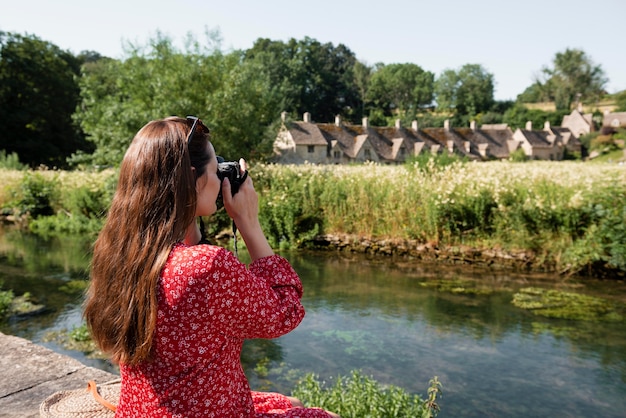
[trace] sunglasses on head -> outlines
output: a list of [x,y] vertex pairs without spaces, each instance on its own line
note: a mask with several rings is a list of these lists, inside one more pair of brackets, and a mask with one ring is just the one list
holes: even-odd
[[197,127],[199,126],[205,134],[209,134],[210,131],[198,117],[192,116],[187,116],[186,119],[188,124],[192,123],[191,124],[191,128],[187,137],[187,144],[188,146],[195,132]]

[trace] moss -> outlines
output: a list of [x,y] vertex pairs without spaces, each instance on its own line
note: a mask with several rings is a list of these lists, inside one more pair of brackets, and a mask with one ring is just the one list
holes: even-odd
[[533,287],[520,289],[518,293],[514,294],[512,303],[519,308],[530,310],[533,314],[547,317],[574,320],[593,321],[622,321],[624,318],[620,311],[623,311],[623,307],[619,307],[607,300],[601,298],[569,292],[565,292],[554,290],[549,290]]
[[51,331],[45,334],[43,338],[43,342],[53,342],[68,350],[80,351],[86,354],[88,358],[106,359],[107,357],[97,346],[91,337],[85,324],[78,327],[75,327],[71,330],[64,329],[59,331]]
[[85,280],[70,280],[59,287],[59,291],[68,294],[72,295],[76,294],[80,294],[84,292],[88,286],[89,282]]
[[11,303],[9,310],[9,314],[19,316],[36,315],[46,309],[44,305],[34,303],[31,299],[31,294],[27,292],[22,295],[14,298]]
[[429,281],[420,283],[421,286],[435,289],[440,292],[443,292],[457,294],[486,295],[492,294],[494,290],[487,288],[478,288],[476,282],[464,280],[437,280],[435,281]]

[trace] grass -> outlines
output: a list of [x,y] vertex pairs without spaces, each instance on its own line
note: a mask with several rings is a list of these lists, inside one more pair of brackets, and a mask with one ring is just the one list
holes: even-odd
[[[480,163],[449,162],[441,164],[434,160],[412,162],[402,166],[388,166],[369,164],[350,166],[280,165],[257,165],[250,168],[259,196],[260,220],[272,246],[276,248],[298,248],[304,246],[317,234],[351,234],[365,238],[385,239],[390,238],[453,246],[461,245],[481,249],[497,248],[507,251],[528,251],[545,261],[545,265],[562,272],[575,273],[599,263],[626,271],[626,167],[622,165],[568,161],[555,162],[537,161],[518,163],[499,161]],[[4,201],[0,201],[5,210],[28,214],[32,207],[42,214],[29,221],[30,229],[38,232],[97,233],[114,187],[115,172],[39,172],[7,171],[5,176]],[[221,215],[208,221],[211,231],[220,231],[210,223],[218,219],[228,226]]]

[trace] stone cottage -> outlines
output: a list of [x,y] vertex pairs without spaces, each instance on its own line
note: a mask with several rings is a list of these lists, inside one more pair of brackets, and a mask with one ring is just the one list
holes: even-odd
[[453,128],[447,120],[442,128],[419,128],[417,121],[413,121],[410,128],[402,126],[398,119],[393,127],[373,127],[365,117],[360,125],[345,124],[338,115],[333,123],[317,123],[312,121],[310,113],[304,113],[302,121],[288,121],[283,111],[281,128],[274,143],[275,160],[280,163],[293,164],[311,163],[316,164],[344,164],[370,161],[385,164],[399,164],[405,162],[407,158],[425,153],[448,153],[479,161],[498,159],[508,159],[511,153],[522,148],[528,157],[534,159],[557,160],[563,159],[565,147],[580,152],[580,142],[569,128],[544,125],[544,129],[539,131],[532,129],[532,124],[527,124],[526,129],[518,129],[514,132],[505,124],[482,125],[479,129],[473,121],[468,128]]

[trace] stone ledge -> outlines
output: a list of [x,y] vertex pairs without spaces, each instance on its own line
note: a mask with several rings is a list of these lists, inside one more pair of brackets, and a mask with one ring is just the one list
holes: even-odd
[[25,339],[0,333],[0,417],[24,418],[29,417],[39,417],[39,406],[47,397],[57,391],[78,389],[86,386],[88,379],[103,383],[119,377],[114,374],[95,368],[87,366],[74,359],[33,343]]

